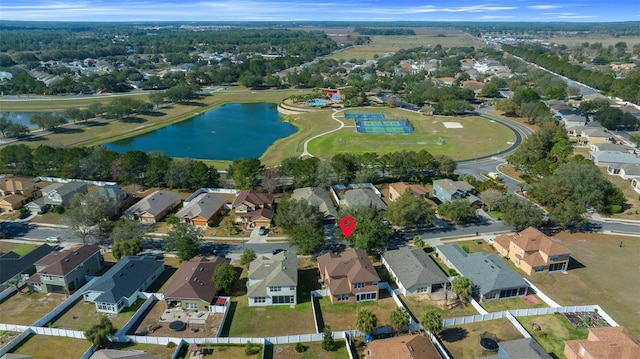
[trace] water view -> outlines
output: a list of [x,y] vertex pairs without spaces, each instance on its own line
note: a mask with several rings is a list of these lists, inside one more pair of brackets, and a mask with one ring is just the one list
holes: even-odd
[[191,119],[175,124],[135,137],[106,144],[108,148],[120,153],[132,150],[151,151],[161,151],[171,157],[180,157],[206,159],[229,160],[244,158],[260,157],[273,142],[296,132],[296,128],[291,124],[279,121],[279,116],[275,104],[267,103],[256,103],[252,104],[228,104],[206,112]]
[[13,122],[15,122],[26,126],[30,129],[35,129],[39,126],[30,123],[30,120],[34,115],[43,114],[42,112],[0,112],[0,116],[2,116]]

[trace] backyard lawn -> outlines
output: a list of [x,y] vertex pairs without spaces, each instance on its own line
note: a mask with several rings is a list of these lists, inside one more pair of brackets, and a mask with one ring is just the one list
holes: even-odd
[[325,326],[330,326],[332,331],[341,331],[350,329],[355,329],[355,317],[358,310],[362,308],[366,308],[372,311],[376,316],[378,320],[377,328],[391,325],[390,318],[390,314],[397,306],[393,299],[386,290],[379,290],[379,299],[376,301],[369,301],[357,303],[342,303],[332,304],[328,296],[322,297],[319,301],[323,319]]
[[446,349],[451,353],[453,358],[460,359],[473,359],[494,354],[483,349],[479,344],[479,340],[481,335],[486,332],[495,335],[499,341],[505,341],[523,338],[522,336],[512,324],[506,319],[498,319],[493,320],[448,327],[443,328],[439,334]]
[[[558,314],[558,315],[533,316],[521,317],[516,318],[522,325],[548,353],[557,358],[566,358],[563,353],[564,351],[564,341],[569,340],[586,339],[588,335],[588,329],[575,329],[563,316]],[[533,331],[532,321],[540,326],[540,331]]]
[[[253,344],[254,353],[250,355],[245,354],[245,345],[218,345],[202,346],[202,358],[221,359],[253,358],[261,358],[263,347],[262,345]],[[180,359],[184,359],[189,357],[187,351],[182,351],[178,357]]]
[[91,346],[89,341],[80,339],[42,335],[31,335],[11,352],[15,354],[30,355],[38,359],[80,358]]
[[57,294],[51,294],[32,292],[28,292],[23,288],[23,294],[17,293],[8,298],[0,304],[0,323],[26,325],[32,325],[42,317],[64,301],[67,298],[63,295]]
[[555,235],[571,252],[571,259],[567,274],[556,273],[552,274],[545,273],[528,277],[541,290],[561,305],[598,304],[621,325],[626,327],[637,336],[640,336],[640,314],[637,309],[640,305],[640,281],[638,275],[639,266],[637,256],[640,251],[640,238],[596,233],[574,233],[562,232]]
[[481,303],[480,304],[483,308],[489,312],[498,312],[507,310],[518,309],[540,308],[547,307],[546,303],[541,300],[536,294],[532,296],[539,302],[535,304],[529,304],[525,302],[524,298],[520,297],[514,298],[489,301]]
[[[51,326],[55,328],[69,329],[83,331],[87,330],[93,325],[99,322],[100,317],[105,314],[96,311],[96,307],[94,303],[85,303],[81,297],[74,305],[69,308],[61,315],[52,322]],[[144,302],[144,299],[138,299],[134,305],[125,309],[118,314],[106,314],[117,329],[122,328],[136,312]]]
[[301,343],[306,349],[301,353],[295,352],[295,344],[279,345],[272,346],[266,350],[271,349],[273,353],[272,358],[275,359],[338,359],[348,358],[348,352],[346,344],[343,340],[336,340],[335,342],[337,347],[335,351],[328,352],[322,349],[321,342],[311,342]]
[[436,309],[443,319],[448,318],[455,318],[475,315],[479,314],[475,308],[470,304],[459,304],[450,309],[443,309],[425,295],[402,296],[401,294],[400,298],[407,308],[412,314],[416,320],[420,321],[420,318],[427,309]]
[[131,343],[112,343],[109,347],[109,349],[116,349],[120,350],[143,351],[154,356],[159,359],[167,359],[171,358],[175,351],[175,348],[168,348],[164,345],[143,344],[130,342]]

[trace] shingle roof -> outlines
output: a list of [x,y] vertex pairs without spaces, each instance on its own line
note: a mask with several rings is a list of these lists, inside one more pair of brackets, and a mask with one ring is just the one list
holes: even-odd
[[332,280],[336,278],[347,277],[351,283],[381,281],[371,261],[364,250],[351,248],[341,254],[327,253],[318,258],[318,264],[321,272],[327,273]]
[[441,179],[433,181],[433,184],[439,186],[448,193],[451,194],[458,192],[466,193],[470,193],[475,190],[473,186],[468,183],[464,181],[452,181],[451,179],[445,178],[446,179]]
[[404,287],[408,289],[416,285],[430,285],[447,282],[447,277],[433,260],[421,249],[410,249],[405,247],[397,250],[387,251],[382,255],[395,274],[397,279]]
[[250,221],[254,221],[262,217],[266,218],[270,220],[273,219],[274,211],[270,208],[259,208],[259,209],[249,212],[250,216]]
[[33,188],[35,185],[33,178],[19,177],[12,178],[0,178],[0,189],[11,192],[22,191]]
[[118,300],[124,297],[128,298],[136,292],[144,282],[150,278],[159,268],[164,266],[163,261],[152,259],[154,258],[142,257],[126,256],[122,258],[92,285],[87,291],[102,292],[94,301],[97,302],[116,304]]
[[248,287],[248,296],[253,297],[266,295],[266,286],[298,286],[298,281],[297,258],[296,254],[285,251],[274,255],[270,259],[264,256],[260,256],[250,263],[249,268],[248,277],[250,281],[255,280],[259,281]]
[[[533,338],[523,338],[519,339],[499,342],[498,344],[508,356],[508,358],[527,359],[553,359]],[[498,355],[492,355],[483,359],[501,359],[505,357]]]
[[272,204],[274,201],[274,196],[270,194],[261,192],[254,190],[242,190],[238,195],[234,201],[232,205],[233,209],[243,203],[249,203],[253,205],[259,206],[263,206],[266,204]]
[[533,227],[529,227],[516,235],[511,237],[511,240],[522,249],[528,252],[531,251],[540,251],[548,255],[557,255],[570,253],[570,251],[564,246]]
[[63,276],[71,272],[80,264],[100,251],[100,248],[96,245],[83,245],[83,246],[70,250],[55,251],[50,253],[35,263],[37,265],[47,266],[38,273],[60,276]]
[[42,245],[34,249],[28,253],[22,256],[20,256],[14,252],[8,252],[1,256],[0,257],[0,285],[3,284],[15,276],[28,270],[33,267],[34,263],[54,250],[53,247],[43,243]]
[[172,280],[165,290],[164,293],[166,299],[176,298],[183,299],[199,299],[211,304],[218,293],[211,280],[216,268],[221,264],[230,262],[224,258],[216,256],[210,261],[204,258],[193,261],[184,262],[175,274]]
[[181,210],[177,212],[176,216],[180,218],[187,216],[187,217],[191,218],[199,216],[208,220],[212,218],[215,213],[223,207],[226,202],[226,197],[220,194],[208,193],[202,193],[192,200],[189,204],[184,206]]
[[606,163],[617,163],[640,164],[640,159],[636,155],[632,154],[614,151],[589,151],[590,157],[597,163],[596,164],[601,162]]
[[338,214],[336,209],[327,191],[321,188],[315,187],[307,187],[303,188],[295,189],[291,197],[292,199],[299,200],[306,200],[310,205],[317,206],[324,215],[324,219],[333,219],[337,218]]
[[347,190],[344,195],[344,200],[349,207],[365,207],[374,206],[378,210],[385,210],[387,207],[385,203],[378,197],[378,195],[371,190],[366,188],[356,188]]
[[401,195],[405,193],[407,189],[414,195],[419,196],[423,196],[428,194],[428,190],[423,186],[419,184],[411,184],[404,182],[397,182],[389,184],[389,188],[394,190]]
[[41,190],[43,194],[47,193],[56,192],[63,198],[71,194],[82,191],[82,192],[86,191],[87,187],[88,187],[86,183],[78,181],[72,181],[65,183],[54,183],[46,187]]
[[105,186],[100,186],[97,188],[95,190],[101,198],[113,199],[116,200],[120,198],[124,193],[125,195],[125,191],[121,189],[121,187],[117,185],[103,185]]
[[19,204],[23,202],[27,198],[19,194],[11,194],[6,196],[0,197],[0,201],[4,201],[12,205]]
[[456,244],[445,245],[437,246],[437,249],[461,272],[459,273],[468,278],[479,288],[481,294],[485,295],[493,291],[504,289],[527,287],[527,283],[517,274],[495,255],[481,252],[471,253],[467,253]]
[[127,209],[125,214],[130,215],[135,213],[139,214],[144,213],[148,213],[154,217],[163,212],[167,208],[174,205],[179,200],[180,196],[178,193],[167,191],[155,191]]
[[597,143],[599,144],[594,144],[591,146],[597,148],[598,151],[615,151],[619,152],[632,153],[634,149],[632,147],[620,144],[608,143]]
[[603,328],[589,328],[589,337],[585,340],[575,340],[565,341],[565,346],[570,348],[576,355],[583,348],[588,356],[594,358],[636,359],[640,357],[640,341],[636,338],[624,327],[605,327]]
[[440,359],[441,357],[431,342],[427,337],[420,335],[414,335],[412,336],[400,336],[391,338],[374,340],[367,344],[368,350],[364,351],[371,353],[365,356],[365,359],[408,359]]

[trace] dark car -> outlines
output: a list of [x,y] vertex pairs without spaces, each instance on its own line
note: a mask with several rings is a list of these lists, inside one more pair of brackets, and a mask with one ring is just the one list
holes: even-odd
[[267,235],[268,233],[268,229],[266,227],[262,226],[261,226],[258,231],[258,234],[261,235]]
[[6,239],[10,238],[9,232],[5,230],[1,230],[3,231],[0,231],[0,239]]
[[272,252],[273,255],[275,255],[284,251],[287,251],[284,249],[274,249]]

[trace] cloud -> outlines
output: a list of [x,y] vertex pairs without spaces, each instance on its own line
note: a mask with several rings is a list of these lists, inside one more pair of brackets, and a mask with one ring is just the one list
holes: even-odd
[[538,10],[549,10],[554,9],[562,7],[558,5],[530,5],[532,6],[527,6],[527,8]]

